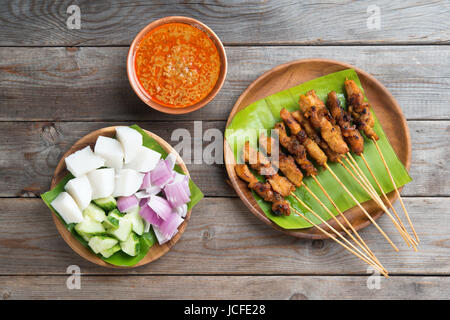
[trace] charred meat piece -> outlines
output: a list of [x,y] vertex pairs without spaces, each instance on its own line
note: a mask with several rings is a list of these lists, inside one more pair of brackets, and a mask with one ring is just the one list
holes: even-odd
[[[265,176],[267,181],[271,186],[274,191],[280,193],[284,197],[289,196],[295,189],[294,185],[285,178],[278,175],[267,158],[260,152],[252,148],[247,141],[244,145],[242,154],[243,154],[244,161],[249,163],[251,168],[255,170],[261,175]],[[256,159],[256,162],[252,163],[248,161],[252,159]]]
[[237,164],[235,167],[235,171],[240,178],[248,183],[248,187],[253,190],[266,201],[272,202],[272,210],[275,215],[290,215],[290,207],[288,202],[279,194],[273,191],[269,183],[265,182],[259,182],[250,170],[246,164]]
[[247,182],[250,189],[252,189],[266,201],[273,201],[273,194],[272,189],[268,183],[262,183],[255,177],[246,164],[236,164],[235,167],[236,174],[243,180]]
[[350,113],[354,118],[354,122],[359,130],[363,131],[366,136],[371,139],[378,140],[379,138],[375,131],[373,129],[374,123],[374,119],[372,114],[370,110],[370,105],[364,102],[364,97],[362,92],[358,85],[352,80],[346,80],[344,84],[347,95],[347,99],[348,109]]
[[310,157],[314,159],[320,166],[324,166],[327,161],[327,157],[320,147],[318,146],[316,142],[309,138],[307,134],[301,126],[285,108],[283,108],[280,113],[280,115],[283,120],[290,129],[291,133],[291,137],[295,136],[299,141],[306,149]]
[[293,156],[295,160],[299,165],[306,173],[307,176],[313,175],[317,175],[317,170],[311,162],[307,157],[305,148],[300,143],[297,139],[293,139],[287,135],[285,126],[283,122],[278,122],[275,126],[278,136],[279,141],[282,146],[287,149],[289,153]]
[[320,131],[322,137],[332,150],[340,154],[346,154],[349,150],[342,136],[339,127],[334,124],[334,120],[331,116],[329,112],[325,107],[323,103],[317,96],[313,89],[305,95],[300,96],[299,105],[301,110],[304,114],[305,117],[309,119],[312,126]]
[[279,194],[275,192],[274,193],[274,198],[272,202],[272,208],[271,206],[272,212],[276,215],[282,215],[289,216],[290,214],[290,206],[288,202]]
[[349,152],[349,149],[343,138],[339,128],[337,126],[333,126],[332,123],[322,116],[320,114],[314,106],[310,109],[309,113],[312,125],[320,130],[322,138],[324,139],[332,150],[340,154],[345,154]]
[[341,107],[340,102],[335,91],[333,91],[328,94],[327,105],[330,111],[332,116],[341,129],[342,135],[347,143],[349,144],[353,152],[360,156],[364,150],[364,140],[361,134],[354,125],[351,125],[351,116]]
[[311,124],[308,119],[305,118],[301,111],[298,110],[291,113],[295,120],[300,123],[311,140],[312,140],[320,147],[327,157],[329,161],[335,162],[340,161],[341,155],[331,150],[327,143],[322,139],[315,129]]
[[[277,166],[290,182],[292,182],[296,187],[300,187],[302,185],[303,175],[297,166],[293,157],[289,155],[284,154],[283,152],[279,151],[278,162]],[[276,143],[272,137],[268,137],[263,134],[262,133],[259,140],[260,142],[260,148],[264,149],[268,155],[271,155],[271,150],[277,149],[274,146]]]

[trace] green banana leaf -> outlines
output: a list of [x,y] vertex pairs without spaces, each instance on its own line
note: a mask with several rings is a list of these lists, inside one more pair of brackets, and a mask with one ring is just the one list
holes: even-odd
[[[156,236],[151,228],[150,232],[144,233],[140,238],[140,243],[141,249],[139,254],[134,257],[128,255],[122,251],[117,252],[109,258],[105,258],[98,253],[97,256],[108,263],[118,266],[131,266],[135,265],[144,258],[150,249],[157,241]],[[45,203],[57,216],[68,230],[86,247],[90,249],[87,242],[74,230],[75,224],[66,224],[64,220],[59,215],[50,204],[60,193],[64,191],[64,187],[69,180],[74,177],[69,173],[51,190],[41,195],[41,197]],[[168,154],[156,141],[137,125],[129,126],[138,131],[143,137],[143,145],[162,154],[162,158],[166,158]],[[194,183],[190,178],[189,185],[191,196],[190,202],[187,204],[188,210],[192,208],[203,198],[203,194],[200,189]],[[175,166],[175,172],[183,173],[182,168],[178,165]],[[93,254],[96,254],[92,251]]]
[[[236,161],[238,161],[244,142],[248,140],[253,147],[257,147],[257,140],[261,131],[269,134],[275,123],[281,120],[279,113],[283,107],[291,111],[298,110],[298,104],[299,96],[314,88],[320,100],[325,101],[329,92],[335,90],[343,107],[347,106],[344,94],[344,81],[348,79],[353,80],[362,88],[359,78],[353,69],[347,69],[312,80],[292,88],[274,94],[251,104],[237,113],[225,132],[225,136],[234,154]],[[388,140],[378,120],[374,113],[375,121],[374,129],[380,138],[378,143],[398,187],[405,185],[412,180],[404,166],[399,160]],[[357,205],[327,170],[321,169],[317,177],[342,212]],[[364,154],[373,172],[385,192],[391,192],[394,188],[373,142],[365,137]],[[271,212],[270,205],[253,192],[254,197],[266,216],[282,228],[289,229],[298,229],[311,227],[310,223],[297,215],[293,214],[289,216],[276,216]],[[357,183],[340,164],[330,163],[330,167],[360,203],[371,199]],[[307,191],[304,187],[299,187],[294,193],[299,197],[313,210],[326,220],[332,218]],[[304,182],[335,216],[339,213],[332,205],[312,178],[306,177]],[[320,220],[310,213],[294,198],[294,197],[290,196],[287,199],[293,208],[302,212],[316,224],[320,224]],[[361,158],[353,154],[356,161],[376,190],[380,191]]]

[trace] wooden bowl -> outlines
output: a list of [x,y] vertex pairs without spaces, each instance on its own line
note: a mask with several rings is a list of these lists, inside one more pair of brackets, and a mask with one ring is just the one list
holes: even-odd
[[[186,114],[197,110],[203,107],[211,101],[217,94],[222,87],[227,73],[227,59],[224,47],[218,36],[207,26],[201,22],[192,18],[177,16],[169,16],[152,22],[139,32],[133,41],[130,47],[127,59],[127,72],[128,78],[133,89],[142,101],[152,108],[164,113],[173,114]],[[144,36],[151,30],[155,28],[168,23],[181,23],[188,24],[197,28],[206,33],[209,38],[213,41],[218,51],[221,65],[218,79],[213,89],[205,98],[193,105],[187,107],[177,108],[173,108],[165,106],[151,99],[138,80],[135,68],[135,57],[138,45]]]
[[[155,243],[150,249],[146,256],[134,266],[126,266],[122,267],[109,264],[94,254],[79,241],[72,234],[64,225],[54,212],[52,211],[53,220],[59,233],[65,241],[74,251],[87,260],[100,266],[114,268],[133,268],[147,264],[159,258],[170,250],[173,245],[178,241],[185,230],[192,210],[188,210],[185,220],[180,226],[176,235],[170,240],[162,245]],[[59,182],[64,177],[69,173],[66,168],[65,162],[65,158],[71,154],[89,145],[93,149],[98,136],[115,137],[115,126],[100,129],[90,133],[79,140],[67,151],[61,159],[56,168],[51,183],[51,188],[54,188]],[[165,141],[158,136],[146,130],[143,130],[150,136],[158,142],[165,151],[176,154],[177,158],[177,163],[182,169],[184,174],[188,176],[190,175],[183,161],[176,151]]]
[[[356,71],[367,96],[393,148],[401,162],[409,169],[411,160],[411,142],[407,123],[397,102],[387,89],[371,75],[351,65],[333,60],[319,59],[304,59],[290,62],[276,67],[265,73],[253,82],[239,97],[230,113],[227,123],[228,128],[235,114],[252,103],[275,93],[295,86],[310,80],[335,72],[351,68]],[[233,187],[241,199],[254,215],[273,228],[295,237],[311,239],[327,239],[325,235],[315,227],[303,229],[286,229],[282,228],[270,220],[259,207],[247,186],[236,174],[234,169],[235,161],[233,153],[225,138],[224,143],[224,155],[227,172]],[[371,223],[359,207],[355,206],[343,213],[358,231]],[[378,219],[384,212],[371,200],[364,203],[363,206],[374,219]],[[327,221],[330,225],[339,231],[344,232],[333,219]],[[387,195],[392,204],[397,198],[395,191]],[[337,216],[341,223],[345,224],[341,216]],[[329,230],[326,226],[321,225],[324,229]]]

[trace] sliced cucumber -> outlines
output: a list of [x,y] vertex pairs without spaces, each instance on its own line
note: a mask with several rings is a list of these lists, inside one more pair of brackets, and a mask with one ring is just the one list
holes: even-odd
[[107,216],[105,220],[102,223],[103,226],[107,229],[117,229],[119,226],[119,219],[116,218],[112,216]]
[[115,246],[118,242],[116,239],[110,237],[104,236],[95,236],[90,239],[88,244],[91,248],[96,254],[100,252],[111,248]]
[[132,224],[130,220],[122,218],[120,218],[119,221],[119,227],[116,229],[107,229],[107,233],[115,237],[121,241],[126,241],[132,231]]
[[101,223],[95,220],[89,216],[86,216],[83,220],[83,221],[75,225],[75,229],[80,236],[87,235],[91,235],[89,236],[100,234],[105,232],[105,228],[103,227]]
[[78,232],[77,230],[77,232],[86,242],[90,242],[89,241],[92,237],[92,235],[89,235],[82,232]]
[[127,241],[121,241],[120,244],[122,250],[126,253],[131,256],[135,256],[139,254],[140,250],[140,243],[139,238],[136,233],[132,232],[126,240]]
[[137,209],[134,209],[125,215],[124,219],[127,219],[131,221],[133,231],[139,235],[142,235],[144,231],[144,222],[139,213],[139,207],[135,208]]
[[118,209],[116,209],[112,210],[112,211],[108,213],[108,217],[109,216],[113,217],[119,220],[123,217],[124,217],[124,214],[119,211]]
[[85,217],[88,216],[97,221],[100,222],[104,221],[106,219],[106,215],[104,211],[99,207],[93,203],[90,203],[87,208],[83,211],[83,214]]
[[101,251],[100,252],[100,253],[103,257],[108,258],[114,254],[115,253],[121,250],[121,248],[119,244],[116,244],[111,248]]
[[117,203],[115,198],[111,196],[103,198],[101,198],[93,200],[96,205],[97,205],[107,212],[108,212],[116,208],[117,207]]

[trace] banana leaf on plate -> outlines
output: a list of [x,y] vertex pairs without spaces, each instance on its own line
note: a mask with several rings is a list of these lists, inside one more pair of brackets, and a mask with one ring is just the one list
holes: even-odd
[[[237,113],[224,133],[236,160],[240,161],[240,154],[244,142],[248,140],[253,147],[257,147],[257,140],[261,131],[269,135],[276,122],[281,120],[279,113],[283,107],[291,111],[298,110],[298,102],[300,95],[314,89],[321,100],[326,102],[327,94],[333,90],[337,93],[342,106],[346,107],[344,84],[345,79],[353,80],[362,88],[360,81],[354,69],[347,69],[318,78],[272,95],[251,104]],[[375,123],[374,129],[380,138],[378,144],[390,169],[397,186],[403,186],[412,180],[406,169],[400,161],[389,142],[378,120],[374,113]],[[357,205],[327,170],[321,169],[317,177],[342,212]],[[373,142],[365,138],[364,155],[383,189],[387,193],[394,190],[393,186]],[[295,229],[308,228],[313,226],[302,218],[294,214],[287,216],[276,216],[271,211],[271,205],[260,198],[257,194],[252,191],[253,196],[260,207],[268,218],[284,229]],[[359,202],[364,202],[370,199],[363,189],[355,182],[351,176],[341,165],[334,163],[328,163],[331,168]],[[296,188],[295,194],[299,197],[313,210],[326,220],[331,219],[330,215],[315,200],[304,187]],[[320,199],[334,215],[339,214],[311,177],[305,177],[304,182]],[[320,220],[310,213],[293,197],[289,195],[287,199],[293,208],[302,212],[316,224],[321,224]],[[376,190],[378,190],[375,182],[359,156],[353,156]]]
[[[105,259],[100,253],[97,256],[110,264],[118,266],[131,266],[135,265],[144,258],[152,246],[157,242],[156,237],[152,229],[150,229],[150,232],[144,233],[140,238],[140,253],[134,257],[128,255],[122,251],[119,251],[110,257]],[[68,230],[73,234],[75,238],[83,244],[86,248],[90,249],[87,242],[74,230],[75,224],[67,224],[51,206],[50,204],[60,193],[64,191],[64,187],[69,180],[74,177],[69,173],[51,190],[41,195],[42,198],[45,203],[57,216]],[[131,127],[139,132],[143,137],[143,145],[162,154],[162,158],[166,158],[168,154],[158,143],[137,125],[132,125]],[[188,210],[192,208],[203,198],[203,194],[191,179],[189,181],[189,187],[191,194],[190,202],[187,204]],[[175,172],[184,173],[179,165],[175,165]]]

